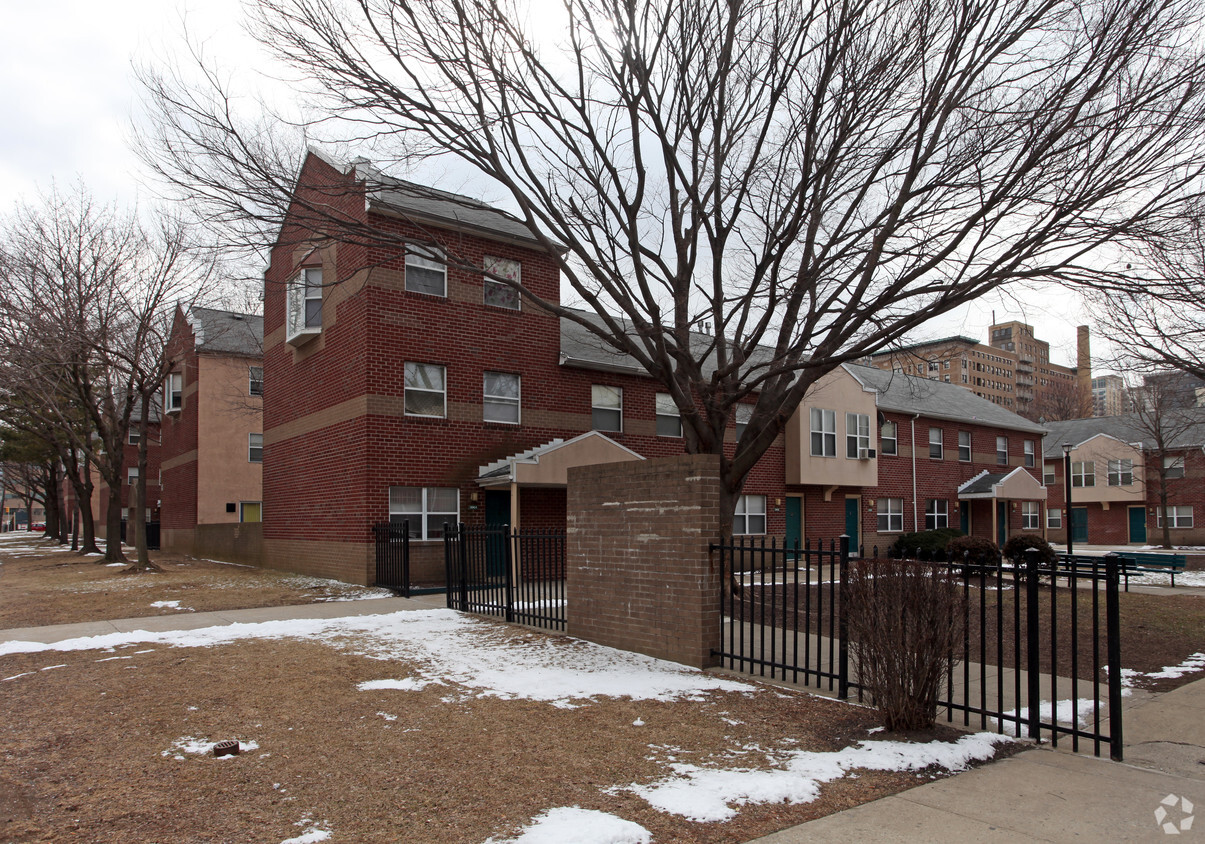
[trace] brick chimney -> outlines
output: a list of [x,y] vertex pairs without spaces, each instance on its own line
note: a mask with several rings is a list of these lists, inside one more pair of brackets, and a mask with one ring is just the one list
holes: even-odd
[[1077,326],[1077,361],[1076,374],[1081,400],[1080,417],[1087,417],[1093,415],[1092,400],[1092,384],[1090,344],[1090,328],[1086,325]]

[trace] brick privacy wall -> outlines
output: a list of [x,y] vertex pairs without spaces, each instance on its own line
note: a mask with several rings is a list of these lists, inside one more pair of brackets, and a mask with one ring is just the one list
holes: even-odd
[[635,463],[571,468],[567,493],[568,528],[567,553],[568,634],[595,642],[701,668],[717,663],[710,651],[721,643],[720,576],[707,547],[718,535],[720,506],[719,457],[704,455],[687,455]]
[[161,542],[164,548],[197,557],[257,566],[263,564],[263,540],[261,523],[200,524],[191,529],[177,529],[162,531]]

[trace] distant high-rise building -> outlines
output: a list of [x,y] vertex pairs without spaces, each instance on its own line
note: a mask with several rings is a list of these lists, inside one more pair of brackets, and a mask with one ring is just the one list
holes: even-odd
[[1129,412],[1125,383],[1121,377],[1116,375],[1107,375],[1092,378],[1091,383],[1093,410],[1092,415],[1096,417],[1115,416]]

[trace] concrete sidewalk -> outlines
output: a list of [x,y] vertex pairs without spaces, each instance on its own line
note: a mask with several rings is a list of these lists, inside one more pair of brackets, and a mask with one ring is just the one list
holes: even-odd
[[[1088,841],[1167,841],[1169,835],[1155,819],[1162,800],[1174,794],[1174,805],[1165,807],[1164,823],[1175,825],[1179,841],[1205,840],[1205,680],[1197,681],[1125,710],[1126,762],[1116,763],[1061,749],[1035,748],[999,762],[757,839],[758,844],[787,844],[824,839],[861,842]],[[1200,817],[1186,830],[1181,823],[1189,818],[1179,798],[1186,798]]]
[[183,612],[175,614],[0,630],[0,641],[23,641],[49,643],[68,639],[139,630],[158,632],[177,630],[190,630],[236,623],[250,623],[280,620],[337,618],[439,608],[447,606],[444,594],[404,598],[380,598],[206,612]]

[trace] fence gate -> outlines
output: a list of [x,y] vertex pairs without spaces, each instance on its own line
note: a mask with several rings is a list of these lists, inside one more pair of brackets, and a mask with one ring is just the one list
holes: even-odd
[[[1053,745],[1069,739],[1073,750],[1090,747],[1097,756],[1105,746],[1117,761],[1122,757],[1121,681],[1118,560],[1107,557],[1087,568],[1064,570],[1041,565],[1036,558],[1017,568],[999,560],[987,565],[941,562],[914,562],[933,567],[954,577],[963,596],[962,636],[938,700],[947,720],[975,728],[1050,740]],[[711,547],[721,560],[723,643],[714,653],[730,669],[833,691],[841,698],[868,699],[852,656],[847,620],[860,610],[844,599],[851,566],[847,536],[838,542],[794,544],[746,540]]]
[[445,525],[445,559],[448,608],[499,617],[509,621],[563,632],[566,625],[565,563],[566,533],[562,531],[512,531],[508,525],[478,527]]
[[376,585],[400,591],[403,597],[411,597],[409,545],[409,521],[375,524],[372,529],[375,541]]

